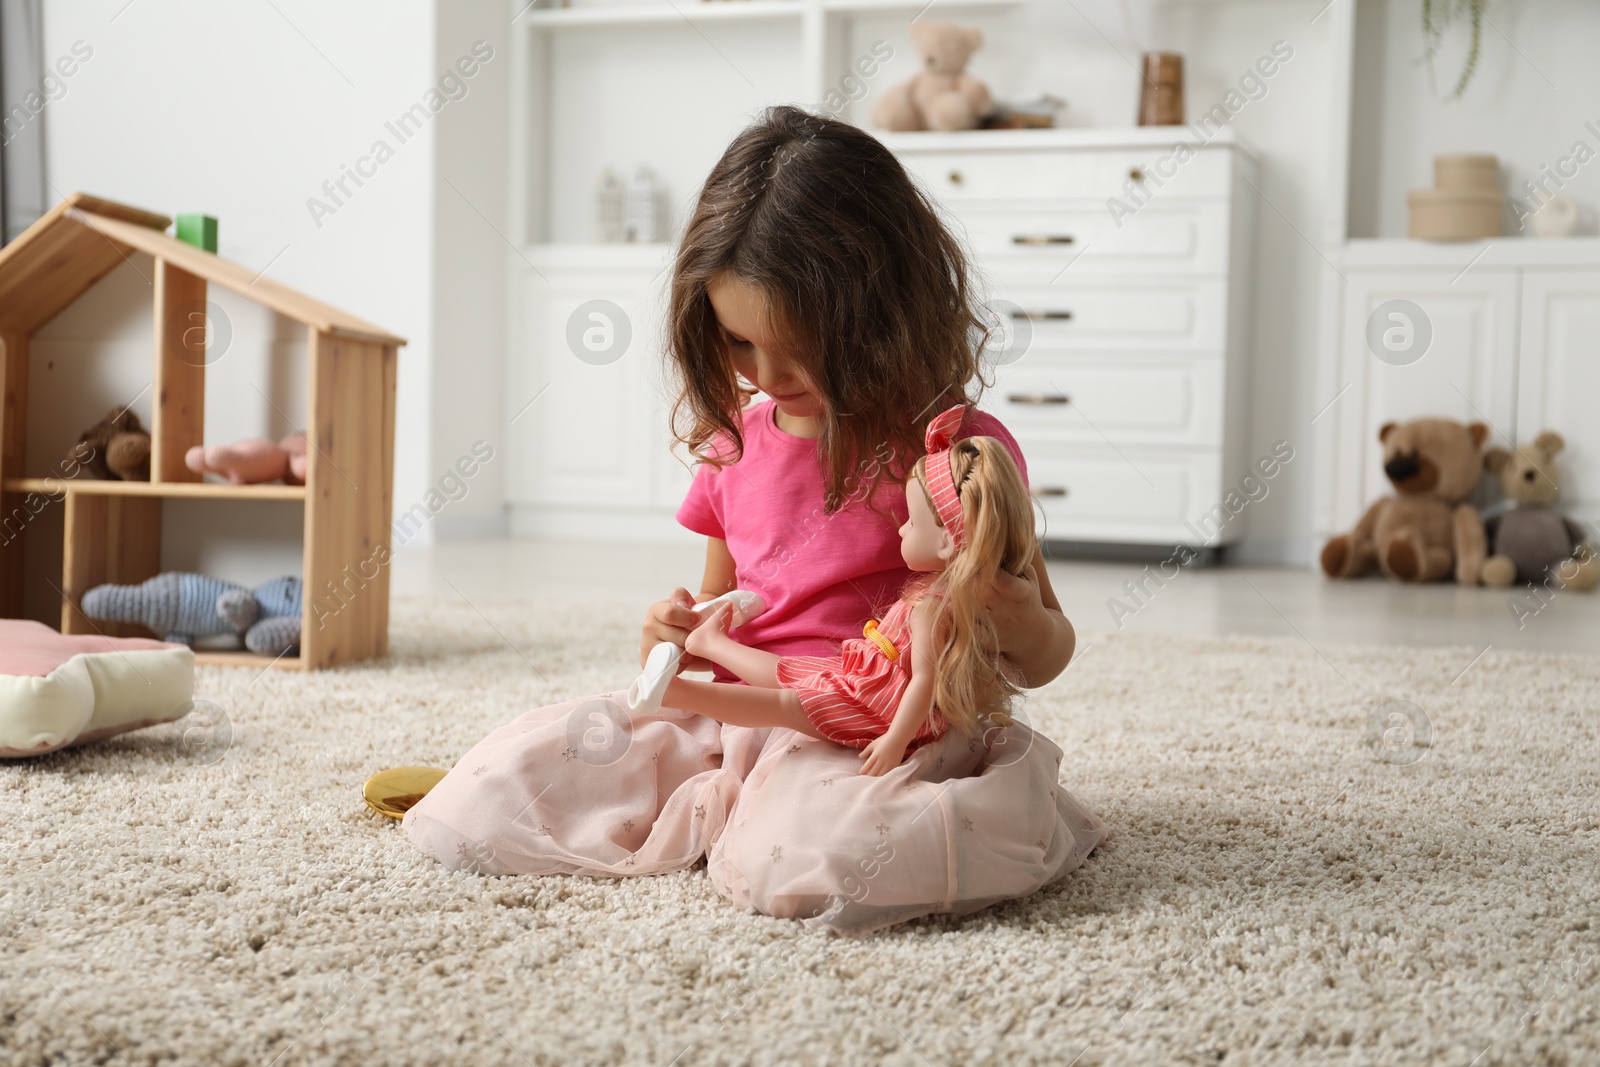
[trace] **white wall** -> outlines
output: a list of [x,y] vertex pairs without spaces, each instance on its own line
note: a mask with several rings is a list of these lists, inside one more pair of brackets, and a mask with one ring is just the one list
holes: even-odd
[[[433,178],[433,248],[432,411],[429,477],[434,485],[453,468],[463,489],[445,486],[457,496],[429,524],[436,538],[503,536],[507,529],[505,506],[506,436],[504,381],[507,311],[507,259],[518,254],[510,244],[508,219],[510,66],[509,17],[502,0],[448,0],[437,5],[434,68],[475,71],[464,83],[466,94],[441,111],[435,122],[436,162]],[[477,463],[471,447],[480,440],[493,449],[493,460]],[[397,493],[396,513],[405,511],[418,501]]]
[[[330,5],[301,0],[226,5],[200,0],[50,0],[45,9],[44,51],[48,62],[80,43],[93,51],[45,110],[48,179],[54,201],[77,189],[167,214],[198,211],[219,217],[221,254],[409,338],[400,355],[395,493],[397,501],[417,499],[432,479],[433,245],[433,124],[402,144],[383,125],[420,100],[437,78],[433,5],[429,0],[352,0]],[[223,389],[208,383],[208,441],[281,430],[283,419],[252,387],[299,406],[292,418],[303,419],[303,391],[270,367],[263,349],[279,328],[245,302],[213,295],[237,321],[239,346],[212,371],[220,378],[236,369],[243,380]],[[133,318],[129,308],[148,299],[147,281],[128,275],[115,282],[125,306],[75,304],[40,339],[46,361],[54,351],[86,359],[89,339],[110,336],[99,357],[118,360],[117,374],[149,380],[149,307]],[[317,224],[306,202],[382,138],[394,143],[395,155],[346,200]],[[84,377],[85,389],[120,397],[128,390],[121,381]],[[121,367],[120,352],[141,354]]]
[[[1595,233],[1595,207],[1600,201],[1600,69],[1593,52],[1600,39],[1600,7],[1587,0],[1524,0],[1486,5],[1482,55],[1475,77],[1460,100],[1446,101],[1465,53],[1466,25],[1453,30],[1436,64],[1438,85],[1431,84],[1429,66],[1415,62],[1425,52],[1418,0],[1362,0],[1359,4],[1351,195],[1351,235],[1355,237],[1403,237],[1406,232],[1406,192],[1433,185],[1432,157],[1444,152],[1487,151],[1501,156],[1503,184],[1509,194],[1522,197],[1521,184],[1547,165],[1553,171],[1579,140],[1596,156],[1566,182],[1565,191],[1587,209],[1587,232]],[[1516,216],[1508,211],[1505,233],[1516,233]]]
[[652,168],[665,194],[671,231],[681,227],[707,173],[733,137],[756,111],[770,104],[799,100],[801,85],[796,29],[786,21],[782,26],[680,22],[652,25],[646,30],[587,29],[562,32],[549,56],[548,79],[555,89],[549,134],[550,211],[542,226],[535,222],[535,239],[562,242],[596,241],[595,190],[608,166],[626,183],[641,164]]

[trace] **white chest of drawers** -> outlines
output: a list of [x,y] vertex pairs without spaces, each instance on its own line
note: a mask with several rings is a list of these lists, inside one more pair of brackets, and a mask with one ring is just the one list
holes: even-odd
[[1201,145],[1184,129],[1145,128],[1122,131],[1069,130],[896,135],[884,139],[941,205],[950,226],[963,236],[998,329],[993,347],[994,381],[983,405],[1005,423],[1025,449],[1048,540],[1057,543],[1175,546],[1214,550],[1238,539],[1245,522],[1209,520],[1254,462],[1247,453],[1248,335],[1256,163],[1227,133]]

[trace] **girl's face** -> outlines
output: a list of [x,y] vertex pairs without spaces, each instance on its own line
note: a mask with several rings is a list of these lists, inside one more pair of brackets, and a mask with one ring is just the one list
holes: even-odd
[[767,298],[759,288],[729,273],[722,273],[708,285],[707,292],[718,320],[728,338],[730,356],[736,372],[773,399],[782,413],[794,419],[814,418],[822,414],[823,406],[798,364],[780,354],[778,340],[770,330]]
[[940,524],[921,480],[914,475],[906,481],[908,519],[899,530],[902,543],[902,557],[909,569],[919,572],[935,572],[944,570],[954,551],[954,544],[946,528]]

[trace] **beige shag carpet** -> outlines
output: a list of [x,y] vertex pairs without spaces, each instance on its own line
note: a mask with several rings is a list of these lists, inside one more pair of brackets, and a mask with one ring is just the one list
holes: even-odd
[[618,687],[636,656],[638,607],[397,600],[391,660],[320,674],[202,669],[197,694],[224,710],[232,742],[219,757],[167,726],[0,769],[0,1058],[11,1064],[792,1064],[1594,1064],[1600,1052],[1600,658],[1309,646],[1301,641],[1082,634],[1082,659],[1028,703],[1028,716],[1067,750],[1062,779],[1106,818],[1116,841],[1057,887],[964,920],[923,920],[857,943],[735,909],[714,893],[702,869],[640,880],[493,879],[442,870],[360,802],[362,780],[383,766],[450,763],[487,731],[526,707]]

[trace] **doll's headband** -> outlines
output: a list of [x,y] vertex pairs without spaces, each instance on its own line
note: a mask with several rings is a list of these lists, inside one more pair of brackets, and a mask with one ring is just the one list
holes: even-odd
[[968,410],[961,405],[946,410],[930,422],[926,432],[926,456],[924,470],[927,486],[937,514],[958,550],[965,546],[964,517],[951,466],[951,449],[956,435]]

